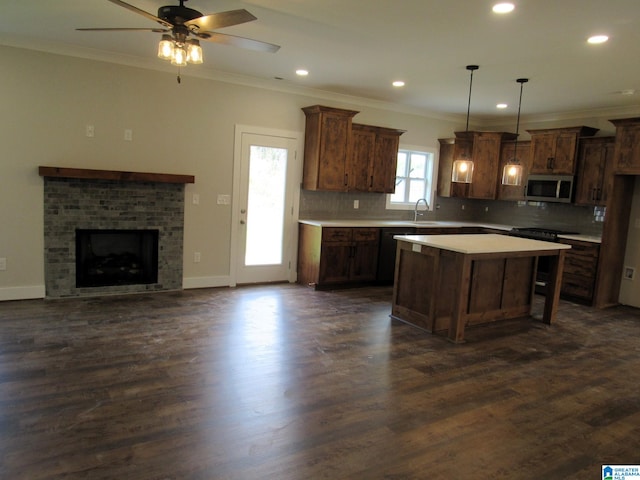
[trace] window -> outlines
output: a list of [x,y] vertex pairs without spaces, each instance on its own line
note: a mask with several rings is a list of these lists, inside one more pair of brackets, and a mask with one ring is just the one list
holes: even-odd
[[427,199],[430,209],[433,208],[435,189],[433,182],[436,175],[435,149],[420,147],[408,147],[399,149],[398,156],[395,193],[387,195],[386,209],[413,209],[417,200],[423,198]]

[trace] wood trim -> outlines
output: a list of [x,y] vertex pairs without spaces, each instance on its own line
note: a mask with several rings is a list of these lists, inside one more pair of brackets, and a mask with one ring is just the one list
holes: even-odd
[[195,177],[192,175],[181,175],[161,173],[137,172],[85,169],[58,167],[39,166],[39,175],[44,177],[65,178],[124,181],[135,182],[175,183],[187,184],[188,183],[195,183]]

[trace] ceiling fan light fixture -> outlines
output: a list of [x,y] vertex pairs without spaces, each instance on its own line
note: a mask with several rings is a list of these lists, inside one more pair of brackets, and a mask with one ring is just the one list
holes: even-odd
[[158,46],[158,57],[165,60],[171,60],[173,56],[174,43],[171,35],[163,34]]
[[176,66],[183,67],[187,65],[187,52],[184,46],[175,45],[173,51],[173,55],[171,60],[171,64]]
[[198,40],[192,39],[187,41],[187,62],[193,64],[203,64],[203,54],[202,49]]

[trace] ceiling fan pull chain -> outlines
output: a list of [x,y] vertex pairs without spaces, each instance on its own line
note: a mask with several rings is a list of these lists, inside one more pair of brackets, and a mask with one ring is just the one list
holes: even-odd
[[178,67],[177,82],[179,84],[181,84],[180,67]]

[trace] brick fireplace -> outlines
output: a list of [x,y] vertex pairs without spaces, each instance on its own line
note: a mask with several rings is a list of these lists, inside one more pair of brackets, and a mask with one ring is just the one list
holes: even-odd
[[[183,273],[184,197],[184,184],[195,181],[192,176],[89,170],[52,167],[40,167],[40,173],[44,178],[44,221],[45,277],[46,297],[53,298],[104,295],[181,289]],[[116,255],[122,258],[131,254],[129,246],[105,245],[118,232],[126,232],[125,237],[139,231],[146,242],[157,241],[151,248],[155,255],[141,255],[157,263],[157,275],[123,276],[124,280],[102,281],[94,272],[112,274],[114,269],[107,266],[92,270],[95,279],[91,282],[81,281],[87,275],[77,270],[79,246],[86,241],[86,231],[94,235],[95,249],[105,258]],[[130,272],[137,267],[125,266]],[[84,234],[84,240],[78,240]]]

